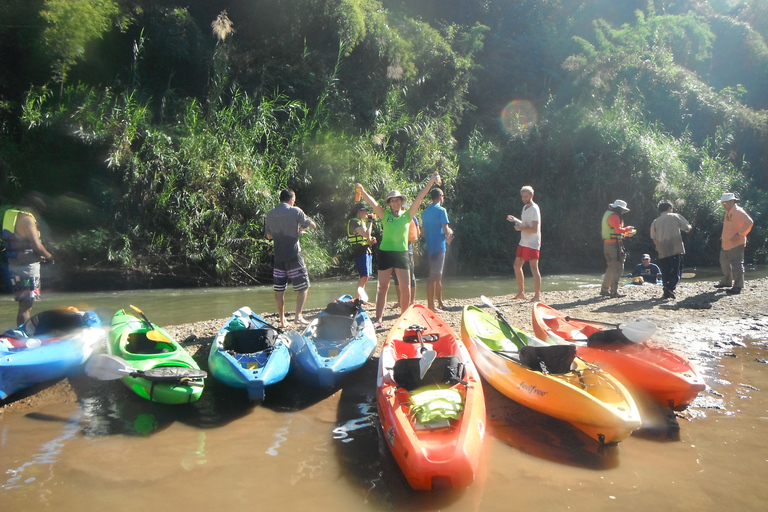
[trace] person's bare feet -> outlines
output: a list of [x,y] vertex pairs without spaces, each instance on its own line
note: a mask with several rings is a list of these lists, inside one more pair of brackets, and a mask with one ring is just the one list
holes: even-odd
[[518,294],[513,297],[513,299],[525,300],[525,295],[523,294]]
[[310,322],[306,320],[303,316],[300,316],[296,318],[295,323],[298,325],[308,325]]
[[542,299],[538,296],[534,296],[530,301],[531,302],[540,302],[541,300]]
[[281,318],[279,324],[281,329],[288,329],[290,326],[289,322],[284,318]]

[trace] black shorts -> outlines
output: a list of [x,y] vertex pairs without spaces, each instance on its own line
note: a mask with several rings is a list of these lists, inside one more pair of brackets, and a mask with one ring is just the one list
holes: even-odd
[[380,250],[378,254],[378,268],[380,271],[395,268],[410,270],[408,251],[382,251]]

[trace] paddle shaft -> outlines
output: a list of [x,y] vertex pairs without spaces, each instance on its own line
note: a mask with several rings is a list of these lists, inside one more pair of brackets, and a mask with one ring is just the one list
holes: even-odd
[[520,342],[523,346],[528,344],[521,338],[517,332],[509,323],[498,308],[486,297],[483,294],[480,299],[487,305],[493,308],[499,318],[510,330]]
[[618,324],[611,323],[585,319],[570,317],[572,316],[565,316],[564,319],[566,321],[574,321],[590,323],[608,326],[616,328],[620,328],[620,325]]

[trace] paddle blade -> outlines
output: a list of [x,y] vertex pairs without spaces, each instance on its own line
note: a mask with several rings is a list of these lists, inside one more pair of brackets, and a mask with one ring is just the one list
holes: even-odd
[[437,355],[437,353],[433,350],[426,350],[422,355],[422,356],[419,360],[419,365],[420,379],[423,379],[429,369],[432,365]]
[[96,354],[90,357],[85,367],[85,373],[91,377],[100,380],[114,380],[122,378],[134,373],[136,369],[132,367],[123,359],[113,355],[105,354]]
[[625,337],[631,341],[638,343],[646,340],[654,334],[657,328],[656,324],[651,321],[637,321],[625,324],[621,329],[621,330]]
[[159,366],[145,371],[141,376],[149,381],[162,382],[178,382],[193,385],[193,383],[184,381],[198,380],[207,377],[207,373],[205,371],[193,368],[174,366]]
[[368,302],[369,297],[368,295],[365,291],[363,287],[359,287],[358,286],[357,291],[358,296],[362,302]]
[[482,302],[486,305],[490,307],[495,308],[494,304],[485,296],[481,294],[480,298]]

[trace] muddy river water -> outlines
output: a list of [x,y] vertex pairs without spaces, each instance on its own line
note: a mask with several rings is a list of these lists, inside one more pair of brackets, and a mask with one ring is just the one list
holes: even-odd
[[85,377],[69,380],[79,400],[45,406],[0,421],[0,511],[58,511],[254,511],[311,510],[315,511],[404,510],[478,511],[541,510],[765,510],[768,496],[768,340],[763,330],[756,337],[745,335],[717,353],[692,350],[708,386],[689,410],[671,419],[646,406],[644,428],[617,446],[601,448],[568,425],[519,406],[485,384],[488,421],[480,469],[474,484],[463,491],[421,493],[411,491],[380,437],[375,400],[375,358],[336,391],[307,395],[291,379],[271,388],[264,403],[253,407],[243,396],[210,380],[199,402],[183,406],[154,405],[131,394],[118,381],[97,383]]

